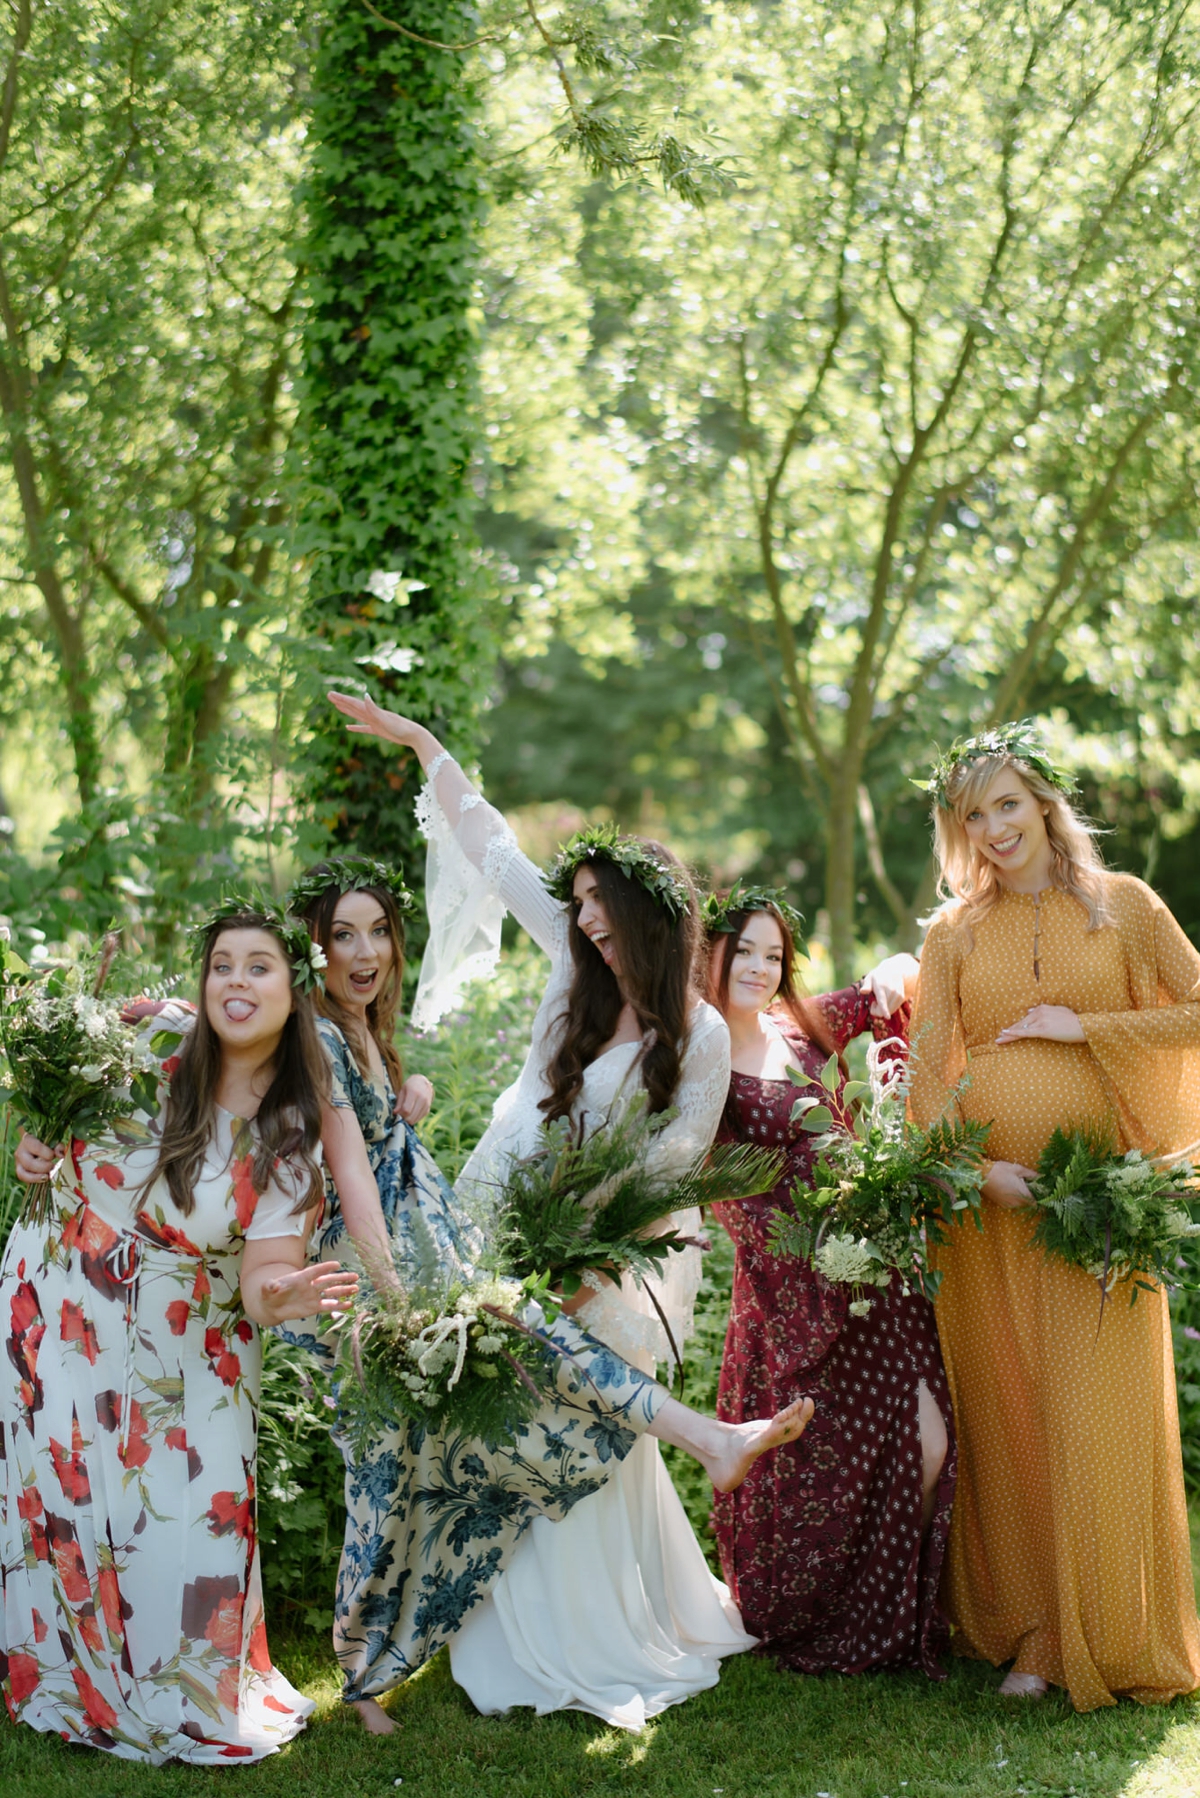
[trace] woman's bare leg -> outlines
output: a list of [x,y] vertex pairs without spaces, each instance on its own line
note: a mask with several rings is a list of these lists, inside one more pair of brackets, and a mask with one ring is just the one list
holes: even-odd
[[735,1425],[722,1422],[695,1411],[673,1399],[666,1398],[647,1433],[690,1453],[704,1468],[717,1491],[730,1492],[740,1485],[757,1459],[772,1448],[799,1439],[814,1413],[813,1400],[800,1399],[773,1417]]
[[949,1447],[948,1434],[940,1407],[923,1379],[918,1382],[918,1411],[923,1470],[922,1532],[927,1531],[933,1519],[938,1485]]

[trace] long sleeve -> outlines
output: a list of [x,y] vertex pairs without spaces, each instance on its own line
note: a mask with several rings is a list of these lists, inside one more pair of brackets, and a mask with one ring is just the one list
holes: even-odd
[[696,1008],[683,1061],[680,1082],[672,1105],[676,1114],[658,1136],[649,1163],[656,1173],[679,1174],[705,1152],[714,1140],[727,1097],[730,1079],[730,1044],[728,1028],[716,1009],[706,1004]]
[[501,923],[506,909],[554,961],[566,953],[566,909],[547,892],[537,867],[521,852],[507,820],[474,789],[453,759],[439,758],[417,801],[417,821],[427,840],[426,900],[430,929],[412,1014],[417,1029],[429,1029],[456,1003],[468,981],[493,973],[499,956]]
[[814,1002],[826,1019],[839,1052],[843,1052],[849,1042],[864,1032],[871,1025],[870,1000],[856,983],[847,988],[816,995]]
[[1130,877],[1109,877],[1108,887],[1126,962],[1131,1006],[1125,1010],[1079,1014],[1087,1043],[1114,1094],[1124,1136],[1149,1153],[1191,1157],[1200,1152],[1200,955],[1167,908],[1150,889]]
[[918,986],[911,1019],[909,1112],[916,1123],[924,1127],[957,1110],[956,1090],[966,1070],[967,1060],[959,997],[960,935],[952,920],[943,915],[933,919],[922,954]]

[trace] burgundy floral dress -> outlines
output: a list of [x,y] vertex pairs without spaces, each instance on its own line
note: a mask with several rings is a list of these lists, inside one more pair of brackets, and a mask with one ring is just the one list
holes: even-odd
[[[935,1679],[943,1676],[937,1659],[947,1633],[936,1599],[955,1485],[955,1452],[951,1408],[931,1306],[920,1295],[902,1296],[897,1276],[862,1319],[848,1315],[846,1289],[831,1286],[805,1264],[775,1258],[764,1247],[772,1211],[785,1205],[794,1180],[810,1181],[813,1140],[790,1121],[796,1087],[734,1072],[720,1139],[787,1149],[787,1169],[772,1193],[713,1207],[737,1247],[732,1303],[720,1381],[718,1412],[728,1422],[768,1415],[799,1397],[812,1396],[816,1412],[802,1439],[760,1460],[737,1491],[718,1497],[713,1514],[725,1579],[761,1651],[793,1671],[857,1673],[870,1669],[918,1667]],[[922,1378],[940,1407],[951,1439],[931,1528],[922,1540],[922,1473],[917,1388]],[[878,1037],[903,1034],[906,1018],[871,1020],[868,999],[854,987],[818,998],[839,1048],[870,1027]],[[828,1056],[787,1019],[776,1019],[801,1067],[816,1075]]]

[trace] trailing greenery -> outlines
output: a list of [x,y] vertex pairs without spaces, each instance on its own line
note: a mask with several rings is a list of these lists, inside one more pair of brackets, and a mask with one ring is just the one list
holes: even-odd
[[1165,1169],[1135,1149],[1121,1155],[1114,1153],[1111,1135],[1099,1131],[1054,1131],[1039,1160],[1036,1179],[1029,1184],[1037,1206],[1037,1223],[1030,1243],[1043,1249],[1046,1256],[1091,1273],[1099,1283],[1101,1316],[1109,1294],[1125,1285],[1132,1305],[1141,1291],[1154,1291],[1156,1282],[1169,1290],[1180,1283],[1180,1248],[1200,1230],[1188,1207],[1196,1201],[1184,1183],[1193,1171],[1185,1165]]
[[[475,99],[461,56],[408,36],[455,44],[472,38],[473,9],[459,0],[409,0],[399,8],[407,33],[388,28],[358,0],[329,0],[323,13],[310,132],[311,170],[304,189],[309,306],[304,331],[303,432],[307,482],[299,541],[311,559],[307,621],[331,654],[330,672],[355,666],[381,699],[419,717],[460,752],[471,746],[492,650],[475,570],[470,467],[477,435],[474,304],[482,191],[475,144]],[[306,781],[310,801],[327,836],[419,871],[412,803],[419,773],[415,760],[351,739],[327,707],[314,711],[315,741]]]

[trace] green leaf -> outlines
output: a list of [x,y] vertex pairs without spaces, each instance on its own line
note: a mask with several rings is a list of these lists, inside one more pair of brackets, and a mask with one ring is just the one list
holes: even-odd
[[820,1081],[826,1092],[833,1094],[837,1093],[840,1077],[840,1072],[838,1056],[835,1052],[829,1058],[820,1073]]
[[801,1122],[801,1128],[810,1132],[823,1132],[828,1130],[834,1121],[832,1113],[828,1108],[818,1105],[816,1109],[810,1111]]

